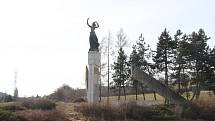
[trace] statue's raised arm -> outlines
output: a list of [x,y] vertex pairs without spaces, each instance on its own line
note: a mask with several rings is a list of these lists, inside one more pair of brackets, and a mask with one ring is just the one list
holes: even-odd
[[89,19],[88,17],[87,21],[87,25],[91,28],[93,26],[90,26],[89,21],[88,23]]
[[95,28],[98,28],[99,26],[99,25],[97,21],[95,21],[96,25]]

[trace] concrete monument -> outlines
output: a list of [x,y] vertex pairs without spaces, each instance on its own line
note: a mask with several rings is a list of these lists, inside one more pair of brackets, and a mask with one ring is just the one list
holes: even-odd
[[88,68],[86,68],[86,74],[87,72],[86,78],[87,76],[86,81],[87,95],[87,99],[89,103],[94,103],[98,102],[99,97],[98,99],[99,86],[98,82],[100,79],[100,71],[101,55],[99,51],[99,46],[98,39],[95,32],[95,28],[98,28],[99,26],[99,25],[96,21],[92,23],[92,25],[89,24],[89,17],[87,20],[87,24],[91,29],[89,40],[90,44],[90,48],[88,54]]

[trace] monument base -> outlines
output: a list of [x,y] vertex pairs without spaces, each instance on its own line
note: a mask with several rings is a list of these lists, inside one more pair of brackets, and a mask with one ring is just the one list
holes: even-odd
[[100,52],[96,51],[89,51],[88,54],[88,82],[87,86],[88,84],[87,91],[87,99],[89,103],[94,103],[98,102],[99,83],[97,82],[101,79],[100,76],[100,70],[101,56]]

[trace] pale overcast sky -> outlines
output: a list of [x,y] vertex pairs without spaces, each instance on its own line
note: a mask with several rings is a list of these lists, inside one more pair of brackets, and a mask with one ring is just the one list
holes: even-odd
[[151,45],[154,50],[158,37],[165,27],[169,30],[172,36],[178,28],[188,34],[194,31],[198,31],[199,28],[203,28],[212,39],[208,43],[212,48],[215,44],[215,4],[214,0],[1,0],[0,3],[0,91],[13,94],[14,86],[14,71],[18,70],[18,77],[17,84],[20,96],[45,95],[50,94],[57,88],[63,84],[68,84],[72,87],[77,88],[84,88],[84,83],[85,67],[87,64],[87,59],[89,47],[89,34],[90,30],[86,24],[88,16],[91,22],[97,20],[101,27],[96,30],[99,41],[110,31],[115,37],[118,30],[122,27],[127,35],[129,40],[134,43],[142,32],[147,43]]

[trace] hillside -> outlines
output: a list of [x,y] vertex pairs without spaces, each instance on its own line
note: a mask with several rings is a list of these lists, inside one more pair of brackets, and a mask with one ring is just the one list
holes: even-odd
[[[4,95],[5,97],[5,93],[0,92],[0,97],[1,99]],[[7,95],[7,94],[6,93],[6,95]]]

